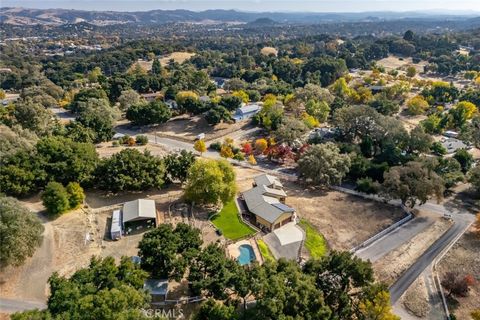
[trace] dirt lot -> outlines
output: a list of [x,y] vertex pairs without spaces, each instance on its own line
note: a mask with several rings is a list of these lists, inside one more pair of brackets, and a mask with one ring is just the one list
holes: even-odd
[[428,293],[425,282],[423,276],[419,276],[415,281],[408,289],[402,297],[402,303],[405,308],[414,315],[420,318],[426,317],[430,309],[430,305],[428,299]]
[[167,154],[167,150],[160,145],[150,144],[150,143],[144,146],[121,146],[113,147],[111,142],[103,142],[105,143],[98,144],[96,148],[97,153],[98,153],[100,158],[104,158],[109,157],[114,154],[119,152],[124,149],[129,148],[138,149],[141,153],[145,150],[149,151],[154,155],[162,157]]
[[[172,53],[164,56],[159,59],[160,62],[162,66],[167,66],[169,62],[172,58],[175,62],[181,64],[195,55],[194,53],[184,52],[174,52]],[[143,70],[148,71],[150,71],[152,67],[153,61],[139,60],[131,65],[130,70],[134,70],[137,64],[139,64]]]
[[430,226],[422,232],[409,240],[374,263],[373,266],[377,279],[390,285],[394,283],[397,278],[423,254],[442,234],[448,230],[451,225],[451,222],[438,217],[437,218],[433,225]]
[[262,55],[268,56],[272,55],[277,56],[278,52],[278,50],[276,48],[272,47],[263,47],[260,52],[261,52]]
[[158,134],[164,136],[193,142],[199,133],[205,133],[205,141],[209,141],[215,139],[226,136],[239,130],[245,130],[250,127],[248,123],[244,121],[232,124],[224,123],[217,124],[216,126],[210,126],[202,116],[195,116],[193,117],[178,117],[156,128]]
[[[304,189],[295,182],[282,181],[288,196],[285,203],[294,208],[298,215],[311,223],[325,236],[330,248],[338,250],[348,250],[366,240],[383,229],[402,218],[404,214],[399,208],[335,191],[324,192]],[[238,178],[237,185],[240,192],[251,189],[252,178],[264,172],[249,169],[236,168]]]
[[458,272],[461,276],[470,275],[474,276],[476,281],[474,285],[470,289],[469,296],[462,298],[450,299],[450,311],[454,313],[458,319],[470,319],[469,313],[475,309],[480,309],[480,238],[475,236],[473,225],[448,252],[440,262],[438,266],[438,269],[440,276],[444,275],[446,272],[454,270]]
[[100,193],[90,192],[87,196],[87,203],[93,203],[96,207],[87,207],[67,213],[52,221],[45,218],[42,213],[43,207],[38,196],[23,202],[32,210],[38,212],[45,222],[44,240],[42,245],[36,252],[32,258],[28,259],[24,265],[16,268],[10,267],[5,269],[0,275],[0,289],[3,297],[17,299],[37,301],[45,301],[48,294],[48,287],[47,282],[52,272],[56,271],[63,275],[71,275],[75,270],[88,265],[91,256],[112,256],[119,260],[122,256],[131,256],[137,254],[137,246],[142,237],[143,233],[134,234],[125,237],[118,241],[110,241],[107,235],[111,215],[113,208],[118,207],[125,201],[141,198],[148,198],[156,200],[158,222],[163,223],[169,204],[180,197],[181,191],[177,187],[165,190],[151,192],[120,194],[113,196],[108,196]]
[[162,57],[160,60],[161,65],[163,66],[167,65],[170,60],[172,59],[176,62],[180,64],[191,58],[191,57],[195,55],[195,53],[183,52],[174,52],[170,54]]
[[384,67],[386,71],[388,71],[398,69],[403,69],[407,67],[408,66],[414,66],[416,69],[418,73],[423,72],[424,70],[424,66],[428,63],[424,61],[422,61],[416,64],[414,64],[411,57],[405,58],[400,58],[392,55],[388,57],[377,61],[377,64]]

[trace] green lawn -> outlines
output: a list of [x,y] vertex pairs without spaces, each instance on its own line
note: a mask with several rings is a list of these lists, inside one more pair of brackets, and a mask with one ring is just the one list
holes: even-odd
[[225,237],[231,240],[235,240],[256,233],[253,229],[241,221],[238,215],[238,211],[236,206],[234,200],[232,200],[226,203],[220,212],[212,218],[212,223],[219,229],[220,229]]
[[317,259],[323,257],[327,252],[327,244],[323,235],[316,230],[310,223],[302,219],[299,224],[306,232],[305,246],[309,250],[311,258]]
[[259,239],[258,238],[257,242],[260,252],[265,262],[266,261],[275,261],[275,259],[272,254],[266,243],[263,240]]

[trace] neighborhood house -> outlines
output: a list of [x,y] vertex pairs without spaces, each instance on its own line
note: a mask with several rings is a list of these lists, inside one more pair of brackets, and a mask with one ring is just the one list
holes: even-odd
[[261,110],[261,105],[256,103],[251,103],[253,104],[248,104],[238,108],[233,116],[233,118],[236,122],[247,119],[251,118]]
[[294,220],[295,210],[285,204],[286,194],[280,181],[275,177],[265,174],[263,174],[254,178],[253,188],[247,191],[242,194],[243,200],[249,212],[253,214],[254,222],[261,228],[268,231],[272,231]]

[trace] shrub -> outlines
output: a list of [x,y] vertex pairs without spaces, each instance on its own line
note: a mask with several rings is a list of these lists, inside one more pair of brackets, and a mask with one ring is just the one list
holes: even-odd
[[128,140],[129,141],[131,137],[128,135],[124,135],[126,136],[121,136],[123,137],[119,138],[118,142],[123,145],[128,144]]
[[57,182],[50,182],[46,187],[41,197],[48,214],[53,215],[57,215],[65,212],[69,210],[70,206],[69,195],[63,185]]
[[146,145],[148,143],[148,139],[147,136],[143,135],[137,135],[135,140],[138,145]]
[[42,199],[43,203],[47,210],[47,213],[51,215],[56,215],[61,214],[71,209],[74,209],[78,207],[84,202],[85,196],[83,188],[76,182],[70,182],[66,188],[60,183],[56,182],[50,182],[46,187],[42,195]]
[[222,147],[222,146],[221,142],[216,141],[218,142],[214,142],[210,144],[209,148],[214,150],[216,151],[220,151]]
[[234,161],[235,160],[241,161],[245,160],[245,155],[241,152],[239,152],[237,153],[233,156]]
[[439,142],[433,142],[430,149],[431,149],[432,153],[439,156],[445,155],[447,153],[447,149]]
[[136,145],[136,141],[135,138],[131,137],[130,137],[127,142],[128,146],[134,146]]
[[85,196],[83,188],[76,182],[71,182],[66,186],[66,190],[68,194],[70,207],[71,209],[76,208],[83,204],[84,200],[85,200]]
[[380,185],[378,182],[374,181],[370,178],[366,178],[358,179],[356,182],[356,190],[367,194],[374,194],[378,193],[380,189]]

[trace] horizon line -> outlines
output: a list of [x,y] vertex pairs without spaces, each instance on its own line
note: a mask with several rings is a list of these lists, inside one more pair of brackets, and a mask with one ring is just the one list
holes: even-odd
[[262,10],[256,11],[233,8],[228,9],[224,8],[211,8],[198,10],[192,9],[177,8],[173,9],[164,9],[160,8],[156,9],[134,10],[116,10],[94,9],[82,9],[59,7],[40,8],[24,6],[10,6],[1,6],[0,9],[15,9],[38,10],[59,10],[104,12],[122,12],[126,13],[160,11],[187,11],[199,13],[209,11],[233,11],[241,13],[274,14],[282,13],[287,14],[352,14],[383,13],[396,13],[398,14],[417,13],[432,15],[464,16],[469,15],[476,15],[480,14],[480,10],[453,10],[437,8],[413,10],[376,10],[354,11],[304,11],[306,10],[299,11],[291,10],[269,11],[264,11]]

